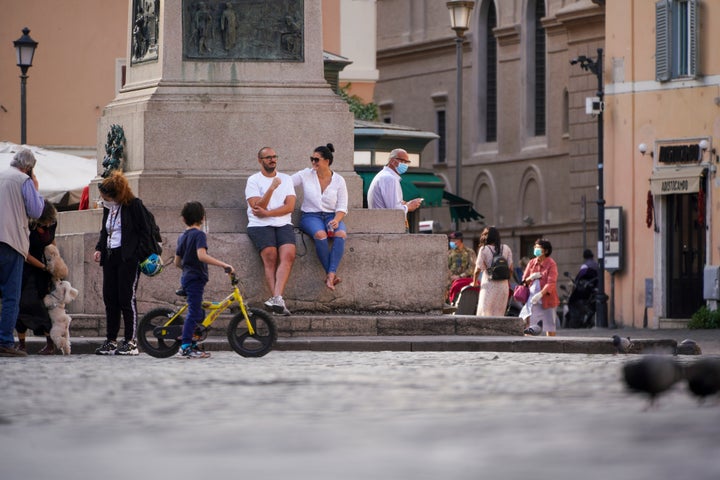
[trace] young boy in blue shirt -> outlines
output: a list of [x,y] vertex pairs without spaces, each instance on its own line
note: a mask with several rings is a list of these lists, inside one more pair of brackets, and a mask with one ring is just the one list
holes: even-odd
[[202,307],[204,288],[208,281],[208,264],[216,265],[225,269],[228,274],[234,272],[233,267],[207,254],[207,237],[202,227],[205,217],[205,211],[203,205],[199,202],[189,202],[184,205],[181,214],[187,227],[178,239],[174,260],[174,264],[183,270],[181,281],[181,285],[187,296],[188,310],[183,326],[181,347],[178,355],[184,358],[192,359],[209,357],[210,353],[199,350],[196,343],[192,339],[197,324],[203,320],[204,314]]

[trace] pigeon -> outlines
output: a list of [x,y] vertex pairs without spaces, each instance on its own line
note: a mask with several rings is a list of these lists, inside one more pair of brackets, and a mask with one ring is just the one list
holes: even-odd
[[677,355],[700,355],[702,352],[700,346],[693,340],[689,339],[685,339],[676,346],[675,353]]
[[612,341],[613,345],[616,349],[616,353],[620,353],[624,354],[628,353],[631,348],[632,348],[633,344],[629,337],[623,338],[617,335],[612,335]]
[[690,392],[699,398],[700,404],[704,401],[705,397],[716,394],[720,391],[720,358],[703,358],[693,364],[688,366],[686,370],[686,376]]
[[639,360],[626,363],[623,368],[624,380],[629,389],[635,392],[648,395],[650,400],[648,408],[652,407],[657,396],[669,389],[677,382],[683,379],[683,370],[679,363],[677,363],[673,357],[655,356],[645,356]]
[[525,329],[523,333],[526,335],[537,336],[541,334],[542,332],[542,326],[538,324],[534,325],[532,325]]

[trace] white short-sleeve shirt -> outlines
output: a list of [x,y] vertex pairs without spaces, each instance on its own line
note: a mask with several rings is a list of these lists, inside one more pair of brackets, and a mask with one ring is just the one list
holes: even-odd
[[[281,180],[281,184],[273,193],[267,206],[267,210],[272,210],[280,207],[284,204],[287,197],[291,196],[295,197],[295,193],[292,179],[289,175],[277,172],[276,174]],[[260,171],[249,177],[246,185],[245,194],[246,200],[255,197],[262,197],[268,191],[274,177],[266,177]],[[248,203],[247,213],[248,219],[248,227],[269,226],[279,227],[292,223],[291,217],[293,212],[277,217],[268,217],[260,218],[256,217]]]

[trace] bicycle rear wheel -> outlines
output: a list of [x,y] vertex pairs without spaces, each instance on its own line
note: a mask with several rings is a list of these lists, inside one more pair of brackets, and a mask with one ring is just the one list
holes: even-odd
[[157,358],[166,358],[176,354],[179,349],[181,343],[178,338],[182,333],[182,327],[185,319],[181,316],[174,319],[170,325],[166,326],[167,322],[176,312],[167,308],[158,308],[150,311],[140,320],[138,328],[138,341],[142,350],[146,353]]
[[271,351],[277,338],[277,329],[270,315],[262,310],[249,308],[247,312],[252,326],[255,333],[252,335],[248,332],[247,323],[242,313],[238,314],[231,319],[228,328],[228,341],[233,350],[240,355],[246,357],[261,357]]

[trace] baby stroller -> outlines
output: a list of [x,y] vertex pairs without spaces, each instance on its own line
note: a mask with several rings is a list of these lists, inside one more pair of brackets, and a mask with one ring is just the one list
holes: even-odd
[[478,299],[479,291],[479,287],[475,287],[471,286],[472,278],[464,278],[466,277],[455,280],[452,284],[449,293],[450,304],[457,308],[454,313],[458,315],[475,315]]

